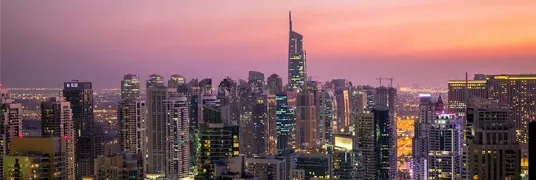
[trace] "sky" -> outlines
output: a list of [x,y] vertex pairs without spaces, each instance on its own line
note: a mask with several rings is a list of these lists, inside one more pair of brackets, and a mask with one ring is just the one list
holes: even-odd
[[378,85],[377,77],[394,77],[394,84],[404,86],[416,84],[431,86],[446,85],[448,79],[463,79],[466,71],[470,74],[536,73],[536,0],[507,1],[501,0],[407,0],[403,1],[381,0],[285,0],[263,1],[239,0],[203,0],[191,1],[161,0],[157,1],[119,0],[70,1],[66,0],[1,0],[0,81],[4,87],[56,87],[63,82],[74,79],[93,82],[95,88],[119,88],[122,77],[126,72],[139,75],[144,82],[151,73],[162,74],[166,81],[172,73],[179,73],[188,79],[212,77],[215,83],[228,76],[235,79],[247,77],[247,70],[262,71],[266,77],[276,72],[287,82],[288,11],[292,9],[293,29],[304,36],[304,48],[307,52],[307,73],[315,80],[325,81],[337,78],[346,78],[357,84]]

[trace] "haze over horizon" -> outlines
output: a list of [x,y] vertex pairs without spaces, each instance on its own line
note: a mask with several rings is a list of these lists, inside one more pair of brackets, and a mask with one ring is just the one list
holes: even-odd
[[6,87],[56,87],[63,82],[73,79],[92,82],[96,88],[118,88],[123,75],[130,72],[139,75],[143,83],[151,73],[161,74],[167,81],[172,73],[178,73],[189,79],[212,77],[215,85],[224,77],[247,79],[247,70],[263,72],[266,78],[273,73],[279,74],[286,84],[287,73],[288,21],[288,11],[292,9],[293,29],[304,36],[304,48],[307,52],[308,74],[315,80],[325,81],[338,78],[346,78],[357,84],[378,85],[376,77],[395,77],[394,84],[446,85],[448,79],[465,79],[465,73],[474,74],[536,73],[536,1],[521,1],[511,2],[495,0],[482,1],[410,0],[404,2],[356,0],[322,1],[318,0],[272,1],[255,2],[244,0],[218,1],[178,1],[164,0],[157,3],[146,1],[104,1],[20,0],[1,2],[1,45],[0,82]]

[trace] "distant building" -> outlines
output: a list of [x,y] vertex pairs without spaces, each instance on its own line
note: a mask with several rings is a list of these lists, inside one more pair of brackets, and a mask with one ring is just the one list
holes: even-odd
[[64,101],[60,98],[50,98],[49,101],[41,103],[41,133],[42,137],[51,138],[63,138],[66,144],[65,159],[65,179],[75,179],[76,170],[75,147],[76,138],[73,121],[73,116],[71,107],[70,102]]
[[128,99],[134,99],[139,98],[140,94],[140,88],[139,81],[139,77],[136,75],[128,73],[129,74],[126,74],[121,82],[121,100]]
[[267,79],[267,88],[269,92],[269,93],[274,94],[279,92],[283,92],[283,85],[282,78],[278,76],[280,75],[275,74],[271,74]]
[[486,84],[486,80],[471,80],[467,81],[467,89],[465,80],[452,80],[448,82],[448,101],[449,109],[452,113],[456,113],[460,116],[466,117],[465,116],[466,111],[468,98],[487,98]]
[[333,133],[344,133],[349,131],[348,127],[350,126],[351,122],[350,115],[351,117],[350,104],[350,99],[348,90],[344,90],[340,89],[342,90],[336,90],[335,92],[337,104],[338,119],[333,123],[336,123],[331,126],[335,126],[337,131]]
[[376,142],[375,133],[376,135],[375,127],[374,114],[370,113],[361,113],[355,115],[353,122],[355,129],[355,135],[359,140],[357,144],[358,148],[361,153],[361,157],[359,159],[359,163],[358,170],[361,175],[361,178],[365,180],[373,180],[377,175],[377,159]]
[[152,87],[157,87],[164,86],[163,77],[160,75],[154,74],[154,73],[150,75],[148,81],[147,79],[146,88],[148,89]]
[[1,179],[67,179],[67,174],[65,165],[66,161],[66,149],[65,139],[61,138],[22,137],[14,137],[11,142],[10,153],[3,157],[3,167],[4,173]]
[[289,48],[288,61],[288,77],[289,89],[293,90],[298,88],[302,88],[305,83],[307,75],[306,57],[306,53],[303,49],[303,36],[292,29],[292,23],[291,14],[289,11],[289,45],[288,50]]
[[144,180],[143,162],[139,160],[143,158],[138,156],[140,155],[127,152],[120,155],[111,157],[107,157],[101,156],[96,159],[96,168],[98,173],[97,180],[106,180],[110,179],[117,180]]
[[332,90],[322,90],[319,97],[318,101],[317,110],[318,117],[317,118],[318,123],[323,125],[318,129],[320,139],[322,145],[327,144],[333,144],[332,139],[332,135],[337,131],[338,127],[333,122],[337,122],[338,113],[336,97]]
[[265,81],[264,74],[260,72],[254,71],[249,71],[248,82],[253,89],[253,91],[262,92],[264,89]]
[[177,88],[181,85],[185,84],[186,82],[185,78],[182,76],[178,74],[173,74],[168,81],[168,87],[171,88]]

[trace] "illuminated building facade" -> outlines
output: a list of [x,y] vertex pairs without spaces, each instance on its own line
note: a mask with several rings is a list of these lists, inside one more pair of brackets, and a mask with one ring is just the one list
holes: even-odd
[[98,174],[97,176],[99,180],[105,180],[109,179],[118,180],[144,180],[143,162],[139,160],[143,158],[137,154],[126,152],[119,155],[111,157],[107,157],[101,156],[96,159],[96,167]]
[[[137,100],[127,99],[120,102],[118,106],[117,115],[117,120],[118,142],[120,152],[128,152],[138,154],[141,159],[140,161],[145,164],[145,159],[147,146],[146,139],[147,135],[146,130],[146,126],[147,110],[145,101]],[[146,168],[144,165],[144,170]]]
[[382,105],[375,105],[372,111],[374,118],[374,126],[375,152],[378,171],[377,177],[380,179],[392,179],[396,177],[397,171],[397,163],[396,132],[396,126],[390,116],[389,107]]
[[190,164],[189,141],[189,122],[187,98],[185,97],[171,97],[163,101],[165,113],[165,123],[162,135],[166,135],[157,143],[165,142],[165,170],[166,178],[187,178],[189,175]]
[[164,86],[164,81],[162,76],[160,75],[154,74],[154,73],[150,75],[149,78],[146,83],[146,88],[148,89],[152,87],[159,87]]
[[448,82],[448,99],[449,109],[451,112],[456,113],[460,116],[465,116],[467,106],[466,104],[468,100],[467,98],[487,98],[486,84],[486,80],[468,80],[466,89],[466,80],[452,80]]
[[305,83],[307,75],[306,70],[307,72],[306,61],[306,53],[303,49],[303,36],[300,34],[292,30],[292,25],[291,12],[289,12],[289,43],[288,66],[288,77],[289,89],[293,90],[294,89],[301,88]]
[[139,98],[140,94],[140,88],[139,81],[139,77],[136,75],[128,73],[124,76],[122,81],[121,82],[121,100],[128,99],[134,99]]
[[55,138],[64,138],[66,145],[65,157],[66,162],[65,167],[65,178],[70,179],[75,179],[76,168],[75,149],[75,138],[76,138],[74,129],[73,118],[70,102],[65,101],[59,98],[50,98],[49,101],[41,103],[41,131],[42,137]]
[[167,166],[169,158],[168,147],[168,138],[170,130],[168,123],[168,112],[164,103],[165,101],[178,96],[176,88],[169,88],[162,86],[152,87],[147,89],[146,97],[147,115],[147,129],[146,129],[148,141],[147,147],[148,151],[148,173],[166,173]]
[[222,110],[216,106],[205,106],[203,109],[203,117],[205,122],[200,125],[199,129],[201,145],[200,154],[197,160],[198,173],[196,179],[215,179],[215,167],[214,165],[215,161],[225,160],[230,157],[240,156],[239,129],[237,122],[227,121],[222,118]]
[[325,89],[321,91],[318,101],[318,117],[317,119],[319,124],[324,124],[318,129],[319,133],[318,137],[322,140],[320,144],[333,144],[332,140],[332,136],[337,130],[336,124],[333,123],[337,121],[338,114],[337,107],[336,95],[335,97],[334,92],[330,90]]
[[292,165],[291,172],[293,169],[298,170],[305,170],[305,180],[308,180],[313,178],[328,179],[332,179],[332,167],[333,163],[332,159],[330,155],[322,154],[312,154],[298,153],[294,153],[291,157],[291,163]]
[[349,94],[348,90],[337,90],[335,94],[336,94],[337,107],[338,117],[337,121],[333,122],[332,126],[335,126],[337,131],[333,133],[342,133],[347,132],[350,130],[346,127],[349,127],[351,123],[350,115],[351,117],[350,104]]
[[296,143],[295,147],[301,150],[312,151],[316,150],[318,147],[317,141],[318,137],[318,133],[317,132],[318,126],[316,118],[317,114],[316,113],[316,107],[314,103],[314,98],[313,93],[302,92],[297,95],[297,106],[295,111],[296,119]]
[[14,137],[11,142],[10,153],[3,157],[3,179],[67,179],[67,174],[65,165],[66,157],[65,158],[66,148],[65,139],[61,138],[21,137]]
[[422,94],[418,96],[420,100],[419,107],[419,118],[415,119],[414,128],[414,136],[412,140],[412,152],[413,164],[412,162],[413,178],[416,180],[426,180],[428,176],[427,174],[428,172],[427,164],[429,148],[429,135],[431,124],[436,120],[435,107],[435,103],[433,103],[432,96],[431,94]]
[[437,119],[430,123],[427,141],[428,149],[425,169],[427,170],[426,179],[461,179],[462,167],[462,147],[463,141],[462,137],[463,127],[463,119],[458,118],[455,114],[440,114]]
[[469,152],[469,170],[468,177],[474,179],[519,179],[521,171],[521,152],[520,147],[515,138],[515,123],[512,119],[513,115],[509,109],[502,108],[498,106],[482,106],[478,104],[470,104],[467,110],[467,122],[473,124],[468,131],[472,136],[468,136]]
[[282,79],[279,75],[275,74],[271,74],[267,79],[267,88],[269,92],[269,93],[273,94],[284,91],[283,90],[283,84]]
[[270,95],[266,95],[266,101],[267,109],[266,118],[265,131],[266,135],[265,140],[265,150],[266,150],[265,154],[270,155],[275,155],[277,151],[277,147],[276,142],[277,136],[276,129],[277,131],[276,120],[276,96],[273,94],[268,94]]
[[288,97],[287,93],[282,92],[276,94],[276,129],[277,141],[276,139],[277,147],[277,153],[283,152],[283,151],[291,148],[294,144],[293,140],[295,136],[296,121],[294,115],[294,109],[289,106]]
[[182,76],[178,74],[173,74],[168,81],[168,87],[171,88],[177,88],[181,85],[185,84],[186,82],[185,78]]
[[353,123],[355,128],[355,136],[360,140],[356,144],[358,148],[361,153],[361,157],[359,159],[359,163],[358,170],[361,175],[362,179],[367,180],[373,180],[377,175],[377,154],[375,146],[376,146],[375,131],[374,114],[370,113],[361,113],[356,115]]
[[93,93],[92,84],[91,82],[83,82],[73,81],[64,83],[63,96],[66,101],[70,102],[73,116],[75,135],[75,140],[76,148],[75,158],[77,165],[77,179],[84,177],[95,177],[94,160],[98,155],[104,155],[103,148],[104,144],[101,132],[97,131],[95,126]]
[[360,166],[359,161],[358,141],[356,136],[348,135],[334,135],[333,140],[334,144],[331,153],[333,161],[333,179],[358,179],[363,177],[360,176],[358,167]]
[[[0,165],[4,159],[4,156],[9,155],[10,151],[11,142],[14,137],[19,137],[23,135],[22,128],[22,118],[23,112],[22,105],[13,103],[12,102],[9,91],[6,89],[0,89],[0,93],[1,97],[0,102],[0,136],[1,137],[0,142],[1,148],[0,161]],[[4,170],[1,166],[0,170]]]
[[269,126],[269,121],[268,123],[269,118],[268,109],[269,111],[268,97],[265,95],[259,95],[254,98],[252,113],[252,125],[247,127],[251,127],[251,134],[247,134],[249,135],[253,141],[251,149],[251,156],[259,156],[265,154],[267,151],[267,144],[269,147],[268,141],[269,135],[267,126]]

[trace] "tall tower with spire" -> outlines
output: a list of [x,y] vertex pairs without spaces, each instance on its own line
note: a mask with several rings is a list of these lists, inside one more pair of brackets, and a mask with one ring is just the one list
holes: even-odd
[[306,61],[305,52],[303,49],[303,36],[292,29],[292,20],[291,13],[289,10],[289,39],[288,72],[288,77],[289,89],[293,90],[298,88],[302,88],[305,83],[306,79]]

